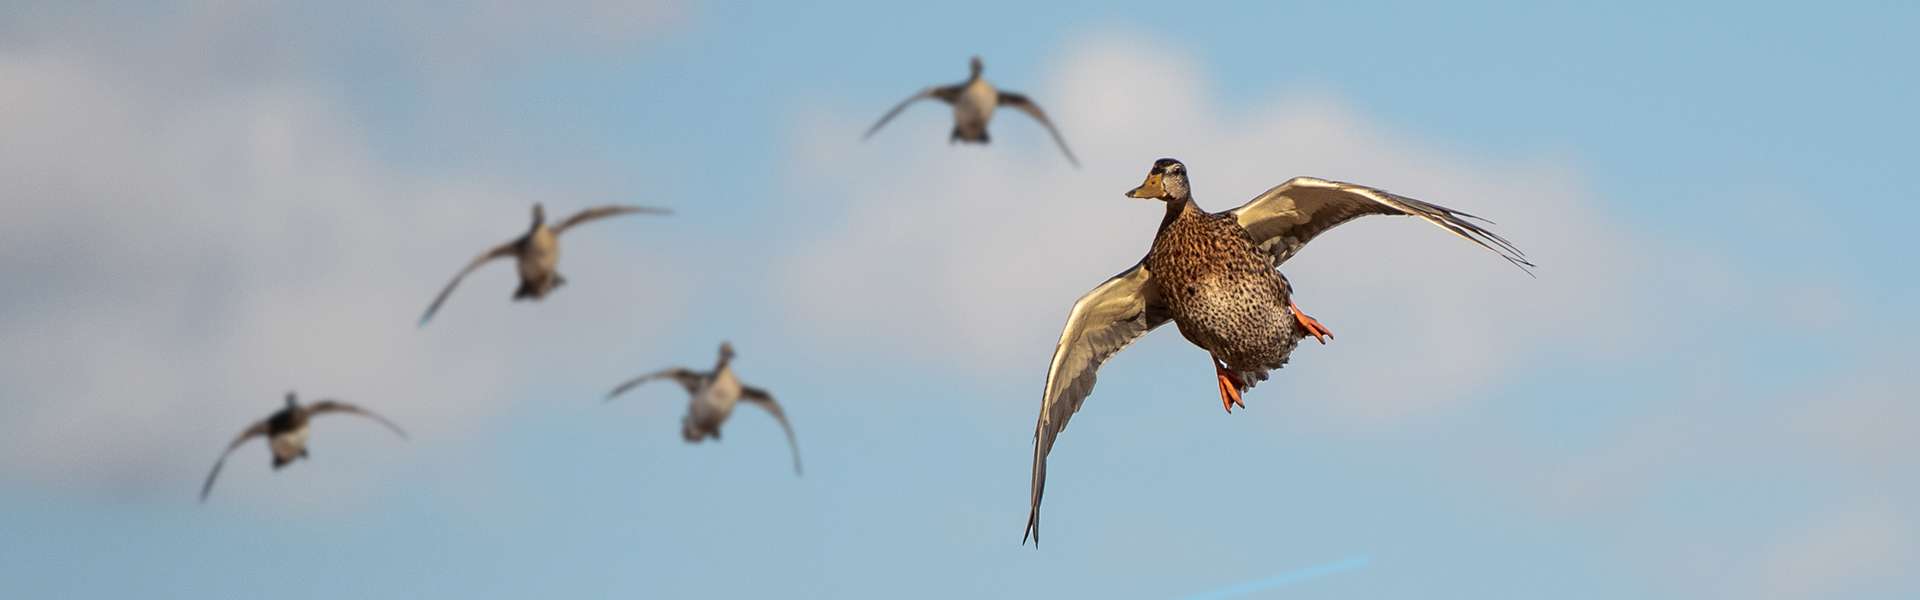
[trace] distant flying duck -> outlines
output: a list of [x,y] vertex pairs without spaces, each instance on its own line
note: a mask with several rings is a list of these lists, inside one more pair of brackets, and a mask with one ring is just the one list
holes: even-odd
[[741,383],[729,365],[735,354],[730,344],[722,342],[714,370],[702,372],[681,368],[669,368],[632,379],[613,389],[605,399],[609,401],[640,384],[657,379],[673,379],[691,395],[688,412],[682,419],[682,438],[691,443],[698,443],[706,438],[720,439],[720,427],[729,418],[738,401],[746,401],[768,410],[784,430],[792,452],[794,469],[797,475],[801,473],[801,461],[793,431],[780,405],[764,390]]
[[983,62],[977,55],[970,60],[971,75],[967,81],[951,85],[927,87],[895,106],[866,132],[862,139],[869,138],[910,104],[921,99],[934,98],[953,107],[954,123],[949,142],[989,143],[987,126],[996,108],[1003,106],[1019,110],[1034,118],[1046,128],[1060,149],[1076,168],[1080,165],[1062,137],[1041,108],[1024,94],[997,89],[982,77]]
[[1474,216],[1368,187],[1298,176],[1225,213],[1207,213],[1193,202],[1186,166],[1174,159],[1161,159],[1154,164],[1143,184],[1125,195],[1165,201],[1165,214],[1146,258],[1082,296],[1073,306],[1051,359],[1035,434],[1029,518],[1024,535],[1038,543],[1038,512],[1044,489],[1047,456],[1060,432],[1094,387],[1096,371],[1104,361],[1147,332],[1171,320],[1186,340],[1208,352],[1215,369],[1219,395],[1226,410],[1244,405],[1241,393],[1286,363],[1297,342],[1310,334],[1323,343],[1330,332],[1292,302],[1290,284],[1276,269],[1318,234],[1363,215],[1403,215],[1417,217],[1488,249],[1525,270],[1533,266],[1512,243],[1468,220]]
[[286,406],[266,418],[254,423],[233,440],[215,464],[204,483],[200,496],[201,503],[205,501],[227,457],[236,449],[254,437],[266,436],[272,456],[272,467],[276,471],[295,460],[308,458],[307,444],[309,433],[309,422],[313,416],[330,413],[345,413],[361,415],[377,421],[405,439],[408,435],[395,424],[372,412],[352,404],[329,399],[324,399],[309,405],[299,404],[294,392],[289,391],[285,397]]
[[492,260],[511,257],[517,261],[520,284],[513,296],[513,300],[539,300],[566,282],[556,269],[559,256],[558,237],[572,227],[594,220],[621,215],[638,213],[664,215],[672,213],[668,209],[627,205],[607,205],[584,210],[551,227],[546,224],[543,206],[537,202],[532,208],[532,223],[530,229],[520,237],[490,249],[477,257],[455,276],[429,305],[418,324],[422,327],[429,321],[466,275]]

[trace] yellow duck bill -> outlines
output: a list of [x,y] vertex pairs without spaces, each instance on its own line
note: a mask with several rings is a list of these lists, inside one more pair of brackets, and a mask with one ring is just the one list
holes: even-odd
[[1127,192],[1125,195],[1132,198],[1149,199],[1158,198],[1164,194],[1164,189],[1161,180],[1161,175],[1155,173],[1149,175],[1141,185]]

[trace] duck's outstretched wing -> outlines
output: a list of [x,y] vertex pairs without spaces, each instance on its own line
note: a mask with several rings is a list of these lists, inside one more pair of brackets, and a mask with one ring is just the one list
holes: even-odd
[[763,389],[742,385],[741,400],[757,405],[769,412],[778,422],[785,432],[791,451],[796,475],[802,474],[802,469],[800,455],[794,433],[783,410],[770,394]]
[[868,139],[882,127],[911,104],[919,100],[931,98],[951,104],[957,99],[964,86],[960,84],[942,86],[932,86],[923,89],[897,104],[882,117],[864,133],[862,139]]
[[1030,516],[1023,534],[1023,545],[1029,536],[1038,545],[1038,512],[1044,490],[1047,457],[1057,437],[1094,387],[1097,370],[1103,362],[1142,335],[1169,320],[1168,309],[1152,284],[1151,275],[1143,262],[1115,276],[1081,297],[1074,305],[1051,359],[1036,428],[1032,471]]
[[199,498],[203,504],[209,495],[215,481],[222,469],[225,461],[232,451],[243,445],[251,439],[257,436],[265,436],[268,430],[268,421],[264,419],[254,423],[236,437],[223,452],[213,467],[205,480]]
[[519,241],[515,240],[495,247],[483,253],[474,259],[455,276],[432,301],[418,322],[418,326],[424,327],[454,290],[464,277],[481,266],[495,259],[511,257],[515,255]]
[[604,401],[609,401],[631,389],[643,383],[658,379],[672,379],[680,385],[690,394],[697,393],[701,385],[707,378],[708,374],[684,368],[670,368],[636,377],[621,384],[608,393]]
[[330,399],[324,399],[305,407],[309,415],[314,416],[332,413],[344,413],[364,416],[380,423],[404,439],[409,439],[408,434],[397,425],[376,413],[353,404]]
[[607,205],[586,209],[575,213],[551,228],[553,234],[557,236],[562,234],[571,227],[595,220],[611,217],[630,214],[642,214],[669,215],[673,212],[668,209],[653,207],[633,205]]
[[1026,95],[1014,92],[1000,91],[997,96],[999,105],[1016,109],[1032,117],[1045,127],[1068,160],[1078,169],[1079,164],[1076,158],[1061,135],[1042,109]]
[[1473,215],[1369,187],[1308,177],[1296,177],[1263,193],[1231,212],[1256,243],[1274,255],[1276,265],[1284,262],[1320,233],[1359,217],[1369,215],[1400,215],[1417,217],[1493,252],[1530,274],[1533,265],[1517,247],[1507,240],[1471,220],[1492,223]]

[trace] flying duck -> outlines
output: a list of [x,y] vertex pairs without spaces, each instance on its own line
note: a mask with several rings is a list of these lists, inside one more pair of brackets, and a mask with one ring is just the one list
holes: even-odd
[[331,413],[344,413],[361,415],[377,421],[404,439],[408,436],[401,428],[379,415],[355,405],[330,399],[324,399],[308,405],[299,404],[295,392],[289,391],[285,397],[285,406],[267,417],[252,424],[230,443],[212,468],[204,483],[200,495],[200,502],[205,502],[228,456],[236,449],[255,437],[266,437],[272,457],[272,467],[276,471],[296,460],[308,457],[307,443],[311,418],[317,415]]
[[1036,426],[1029,517],[1023,536],[1038,544],[1038,513],[1044,490],[1047,456],[1060,432],[1093,389],[1099,366],[1134,340],[1170,320],[1185,339],[1209,353],[1224,408],[1243,407],[1242,393],[1285,363],[1298,342],[1310,334],[1323,344],[1331,332],[1292,303],[1290,283],[1276,269],[1321,232],[1366,215],[1412,215],[1486,248],[1531,274],[1532,265],[1512,243],[1470,221],[1479,217],[1368,187],[1301,176],[1265,191],[1238,208],[1222,213],[1208,213],[1195,205],[1185,164],[1165,157],[1154,164],[1143,184],[1125,194],[1129,197],[1164,201],[1166,213],[1145,258],[1082,296],[1073,306],[1051,360]]
[[754,404],[768,411],[784,430],[791,449],[796,475],[801,474],[801,462],[793,431],[781,407],[767,391],[741,383],[729,365],[735,352],[729,343],[722,342],[716,364],[711,371],[696,371],[684,368],[670,368],[637,377],[619,385],[607,395],[605,401],[609,401],[640,384],[657,379],[671,379],[683,387],[690,396],[688,412],[682,419],[682,436],[688,443],[698,443],[706,438],[721,439],[720,427],[730,416],[737,403],[743,401]]
[[418,322],[419,327],[426,325],[464,277],[481,266],[495,259],[510,257],[516,259],[520,282],[512,300],[539,300],[566,282],[556,269],[559,254],[558,237],[572,227],[591,221],[620,215],[640,213],[662,215],[671,214],[670,210],[645,206],[609,205],[583,210],[552,226],[547,226],[542,204],[536,203],[532,209],[532,223],[528,231],[519,237],[488,250],[474,259],[452,279],[434,299]]
[[983,63],[979,56],[973,56],[970,62],[971,75],[965,82],[942,86],[932,86],[925,88],[896,105],[866,132],[862,139],[869,138],[889,121],[915,101],[930,98],[940,100],[953,108],[954,122],[949,141],[985,144],[989,142],[987,126],[997,107],[1007,107],[1017,109],[1029,115],[1045,127],[1068,160],[1076,167],[1080,165],[1060,134],[1041,108],[1024,94],[997,89],[982,77]]

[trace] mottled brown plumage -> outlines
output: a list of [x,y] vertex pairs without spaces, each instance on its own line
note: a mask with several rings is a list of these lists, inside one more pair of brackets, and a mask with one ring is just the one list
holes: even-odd
[[1212,355],[1224,406],[1241,405],[1241,392],[1283,365],[1302,337],[1327,335],[1326,330],[1292,304],[1290,284],[1276,269],[1318,234],[1362,215],[1415,216],[1492,251],[1525,270],[1532,266],[1510,242],[1470,221],[1471,215],[1368,187],[1304,177],[1290,179],[1229,212],[1208,213],[1194,204],[1185,166],[1175,159],[1156,161],[1145,182],[1126,195],[1165,201],[1167,210],[1146,258],[1080,297],[1069,314],[1050,364],[1035,434],[1029,517],[1023,536],[1038,542],[1038,510],[1044,493],[1047,456],[1070,417],[1077,412],[1093,388],[1099,366],[1134,340],[1168,321],[1174,322],[1184,338]]
[[1307,334],[1288,310],[1290,291],[1274,267],[1273,256],[1260,250],[1229,213],[1213,214],[1200,209],[1189,196],[1167,201],[1168,218],[1164,221],[1144,262],[1182,337],[1211,354],[1239,376],[1244,388],[1267,378],[1267,371],[1282,367],[1299,340]]

